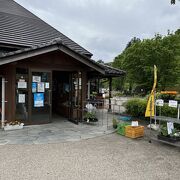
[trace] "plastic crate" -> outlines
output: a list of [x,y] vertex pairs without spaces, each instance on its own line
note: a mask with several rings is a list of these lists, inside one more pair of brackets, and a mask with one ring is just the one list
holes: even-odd
[[143,137],[144,135],[144,126],[125,126],[125,136],[127,137],[134,138]]
[[117,133],[124,136],[125,134],[125,127],[131,124],[127,123],[119,123],[117,129]]

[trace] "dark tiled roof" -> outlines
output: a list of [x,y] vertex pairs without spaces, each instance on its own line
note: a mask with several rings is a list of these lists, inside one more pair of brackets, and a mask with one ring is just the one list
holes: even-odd
[[47,43],[43,43],[43,44],[36,45],[29,47],[14,51],[6,53],[4,53],[0,54],[0,60],[4,58],[20,54],[28,52],[42,48],[47,47],[53,45],[59,44],[63,44],[61,39],[60,38],[56,38],[58,39],[55,39]]
[[122,70],[109,66],[104,64],[99,64],[104,68],[105,71],[105,75],[111,76],[115,76],[113,77],[117,76],[121,76],[126,74],[126,72]]
[[76,43],[60,32],[55,29],[27,10],[12,0],[0,0],[0,43],[23,46],[25,47],[29,47],[40,44],[49,42],[53,39],[60,37],[65,45],[66,45],[73,50],[81,54],[87,55],[88,56],[92,56],[92,54]]

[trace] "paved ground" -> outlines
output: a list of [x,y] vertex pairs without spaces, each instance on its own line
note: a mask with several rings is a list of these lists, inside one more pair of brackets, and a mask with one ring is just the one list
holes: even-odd
[[0,146],[0,180],[24,180],[28,179],[37,180],[89,180],[141,180],[170,180],[179,179],[180,175],[180,149],[162,144],[158,143],[153,143],[149,144],[146,139],[134,140],[115,134],[108,135],[76,142],[69,142],[53,144],[23,145],[8,145]]
[[[22,129],[18,130],[6,131],[0,129],[0,145],[11,144],[40,144],[55,143],[69,141],[78,141],[83,139],[87,139],[111,133],[114,131],[112,128],[107,128],[107,125],[104,125],[98,123],[100,122],[94,123],[79,123],[79,125],[74,124],[70,122],[66,119],[54,119],[54,122],[49,124],[40,125],[26,126]],[[111,117],[111,121],[112,123],[112,119]]]

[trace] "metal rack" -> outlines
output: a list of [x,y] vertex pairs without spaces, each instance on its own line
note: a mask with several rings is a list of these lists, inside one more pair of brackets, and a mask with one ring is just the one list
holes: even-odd
[[[180,124],[180,118],[179,120],[180,110],[180,103],[177,108],[178,108],[177,118],[168,117],[164,116],[157,116],[155,115],[154,119],[159,121],[159,126],[160,128],[161,123],[161,121],[166,122],[172,122],[176,124]],[[180,141],[175,142],[171,142],[163,140],[157,138],[157,136],[160,131],[160,129],[158,131],[158,133],[154,133],[156,132],[152,133],[151,131],[153,130],[150,128],[150,138],[149,142],[151,143],[151,139],[152,140],[164,143],[178,147],[180,147]],[[151,128],[152,122],[152,118],[150,118],[150,126]]]

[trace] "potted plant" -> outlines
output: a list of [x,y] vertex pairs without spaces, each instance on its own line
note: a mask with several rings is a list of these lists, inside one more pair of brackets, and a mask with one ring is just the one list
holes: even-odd
[[114,130],[115,129],[116,129],[118,124],[117,119],[113,118],[112,121]]
[[175,130],[174,128],[171,134],[168,134],[167,126],[163,125],[162,125],[160,129],[160,133],[158,135],[158,139],[170,142],[175,142],[180,141],[180,131],[175,128]]
[[84,119],[86,122],[97,122],[98,120],[96,117],[95,112],[86,112]]
[[11,121],[13,122],[6,123],[4,127],[4,130],[11,130],[22,129],[24,125],[24,123],[20,123],[19,121]]

